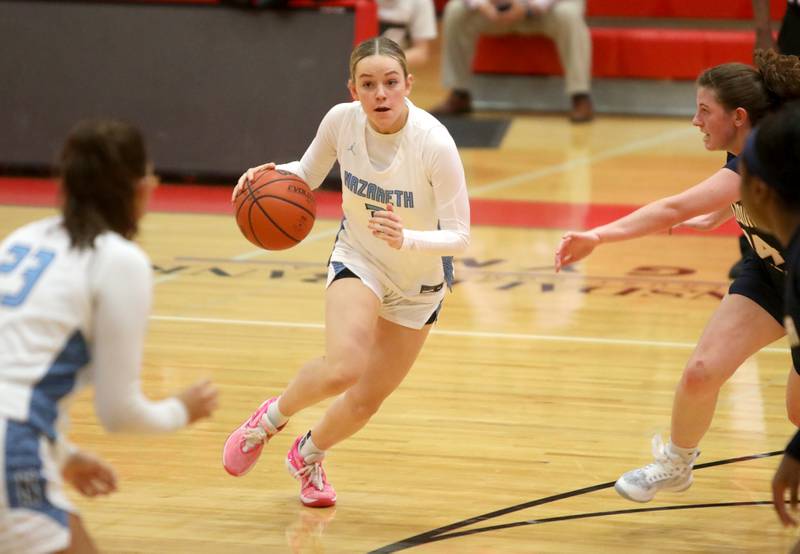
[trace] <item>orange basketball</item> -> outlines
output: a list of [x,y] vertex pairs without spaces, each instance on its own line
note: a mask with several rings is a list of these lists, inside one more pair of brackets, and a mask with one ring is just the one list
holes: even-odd
[[297,244],[307,236],[314,224],[316,211],[315,199],[309,187],[300,177],[282,170],[267,170],[257,173],[253,183],[246,182],[244,187],[238,192],[234,202],[236,223],[243,234],[252,244],[268,250],[280,250],[289,248]]

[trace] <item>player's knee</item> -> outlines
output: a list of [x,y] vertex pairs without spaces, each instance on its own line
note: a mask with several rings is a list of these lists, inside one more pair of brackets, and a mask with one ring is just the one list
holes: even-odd
[[786,408],[787,412],[787,416],[791,423],[800,429],[800,406],[796,403],[791,402],[787,398]]
[[332,393],[337,394],[344,392],[351,387],[357,382],[364,371],[364,364],[360,363],[356,360],[339,360],[337,361],[329,362],[326,377],[328,388]]
[[368,420],[378,411],[384,398],[374,398],[358,395],[350,395],[348,399],[351,411],[357,420]]
[[681,381],[681,385],[685,391],[691,394],[704,394],[714,392],[719,389],[724,381],[715,370],[709,367],[706,361],[702,358],[693,358],[688,363],[684,370]]

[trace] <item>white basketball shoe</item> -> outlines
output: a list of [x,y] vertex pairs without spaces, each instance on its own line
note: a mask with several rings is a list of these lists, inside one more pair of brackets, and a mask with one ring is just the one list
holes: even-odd
[[690,487],[693,481],[692,472],[693,465],[700,452],[696,451],[687,459],[676,453],[670,451],[669,447],[663,443],[660,435],[655,435],[652,441],[652,450],[655,460],[646,466],[627,472],[618,479],[615,485],[615,490],[623,497],[636,502],[647,502],[653,499],[660,490],[668,490],[676,492],[684,491]]

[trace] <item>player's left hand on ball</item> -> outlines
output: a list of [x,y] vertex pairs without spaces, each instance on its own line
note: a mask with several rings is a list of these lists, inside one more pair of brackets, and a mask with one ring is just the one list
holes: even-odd
[[108,494],[117,490],[117,477],[112,467],[101,459],[91,454],[81,451],[77,451],[69,456],[62,468],[62,475],[65,481],[71,484],[83,495],[89,497]]
[[235,199],[240,190],[244,187],[246,182],[254,182],[256,174],[264,170],[270,170],[275,168],[276,164],[273,162],[269,162],[249,169],[239,177],[236,185],[232,191],[231,202],[234,202]]
[[375,237],[385,241],[389,246],[396,249],[401,249],[403,242],[403,228],[402,221],[398,214],[394,211],[394,206],[388,203],[385,211],[374,211],[369,221],[368,226],[372,233]]

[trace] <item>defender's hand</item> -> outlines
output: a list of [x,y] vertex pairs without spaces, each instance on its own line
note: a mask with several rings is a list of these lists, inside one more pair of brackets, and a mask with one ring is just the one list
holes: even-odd
[[599,236],[594,231],[576,232],[570,231],[563,235],[562,239],[555,253],[555,270],[558,271],[564,266],[569,265],[582,259],[589,255],[600,242]]

